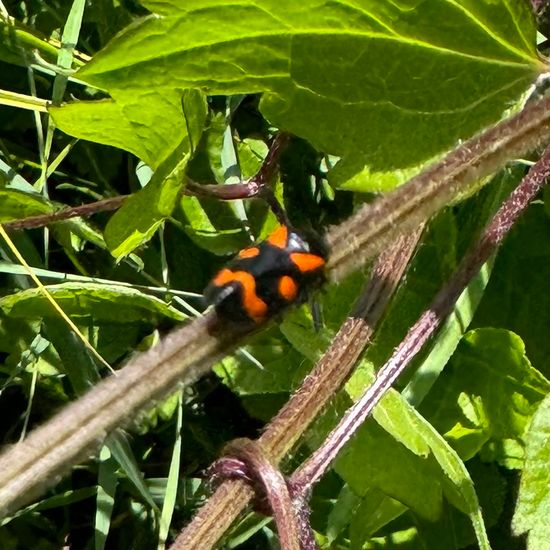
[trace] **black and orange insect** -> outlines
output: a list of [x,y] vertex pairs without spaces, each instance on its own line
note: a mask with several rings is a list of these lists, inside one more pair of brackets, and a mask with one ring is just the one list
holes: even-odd
[[240,251],[237,256],[218,272],[205,290],[205,297],[208,303],[214,306],[218,315],[222,320],[241,324],[259,324],[278,313],[288,305],[302,302],[307,298],[308,290],[324,281],[324,268],[327,256],[326,249],[320,238],[290,228],[282,224],[266,240]]

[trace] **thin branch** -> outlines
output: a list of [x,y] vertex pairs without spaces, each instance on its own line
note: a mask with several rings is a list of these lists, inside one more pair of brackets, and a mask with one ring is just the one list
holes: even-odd
[[[249,180],[235,184],[223,185],[204,185],[188,180],[183,193],[194,196],[214,197],[223,200],[232,200],[248,198],[260,195],[269,189],[277,170],[280,156],[289,139],[289,134],[279,133],[274,138],[264,162],[256,175]],[[121,195],[73,207],[65,207],[54,213],[32,216],[3,223],[5,229],[12,230],[38,228],[76,217],[88,217],[99,212],[117,210],[131,195]]]
[[29,229],[43,227],[58,222],[77,217],[88,217],[102,211],[110,211],[118,209],[129,196],[127,195],[121,195],[73,207],[65,207],[54,213],[28,217],[12,221],[4,222],[3,226],[8,230]]

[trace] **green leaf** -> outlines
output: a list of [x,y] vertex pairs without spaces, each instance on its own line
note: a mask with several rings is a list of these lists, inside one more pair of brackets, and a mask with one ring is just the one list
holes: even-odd
[[140,469],[129,442],[126,434],[120,432],[112,434],[107,437],[106,442],[112,455],[144,500],[155,511],[159,511],[153,499],[150,491],[144,480],[144,476]]
[[[74,57],[74,50],[78,42],[81,29],[85,5],[85,0],[73,0],[61,37],[61,46],[58,53],[57,60],[57,66],[61,69],[70,70],[72,66]],[[61,74],[57,74],[54,80],[52,99],[53,103],[59,104],[63,99],[68,80],[68,76]]]
[[434,386],[424,404],[423,413],[456,449],[464,460],[480,452],[486,461],[495,460],[506,467],[515,468],[521,467],[524,453],[525,431],[539,403],[550,389],[550,384],[540,372],[533,368],[525,354],[525,346],[518,336],[508,331],[488,328],[474,330],[467,333],[458,347],[449,364]]
[[389,191],[401,184],[407,181],[417,174],[425,164],[425,161],[416,166],[386,170],[372,170],[365,159],[361,157],[347,157],[337,163],[333,169],[328,172],[328,179],[331,185],[335,188],[348,191],[381,193]]
[[201,93],[195,90],[183,92],[177,89],[167,89],[160,91],[154,86],[145,87],[138,93],[113,93],[114,99],[108,100],[72,102],[58,107],[50,106],[49,111],[58,127],[66,133],[75,137],[117,147],[131,152],[152,167],[157,168],[172,154],[184,140],[187,144],[186,150],[189,151],[189,144],[197,144],[204,124],[206,112],[205,100]]
[[273,124],[307,139],[319,149],[342,156],[355,155],[355,171],[367,163],[374,172],[416,166],[499,117],[544,68],[535,52],[535,26],[529,3],[506,0],[474,0],[406,2],[321,2],[314,0],[299,2],[269,0],[237,3],[223,0],[193,0],[184,4],[152,2],[146,4],[162,16],[148,17],[129,27],[78,72],[78,77],[95,86],[108,90],[113,96],[122,91],[138,95],[145,89],[197,88],[211,94],[264,93],[260,109]]
[[421,365],[415,372],[407,386],[402,393],[404,398],[413,405],[418,406],[430,390],[455,350],[459,342],[470,323],[489,280],[492,265],[486,263],[472,279],[458,299],[452,311],[440,329],[436,340],[433,344],[429,353]]
[[352,517],[350,525],[350,545],[352,550],[359,550],[363,548],[364,542],[380,529],[391,521],[405,512],[406,508],[403,504],[385,495],[381,492],[375,489],[370,489],[362,500],[361,504]]
[[116,490],[118,483],[116,472],[118,467],[117,462],[113,459],[110,451],[107,446],[103,446],[100,452],[99,461],[97,499],[94,529],[95,530],[94,545],[95,550],[103,550],[105,546],[106,540],[110,529],[112,512],[114,507]]
[[186,233],[193,242],[215,254],[224,255],[233,254],[244,247],[250,244],[250,238],[230,207],[226,202],[215,199],[205,198],[201,199],[190,196],[184,196],[179,203],[179,207],[184,215],[188,223],[184,228]]
[[149,183],[142,191],[131,196],[111,219],[105,230],[105,240],[113,255],[120,259],[151,238],[160,225],[172,212],[185,181],[185,171],[190,155],[202,132],[207,113],[204,95],[195,90],[174,90],[157,93],[152,89],[139,94],[121,94],[120,100],[72,104],[52,110],[52,115],[61,129],[75,136],[123,148],[132,152],[157,170]]
[[528,532],[528,550],[542,550],[547,547],[550,524],[550,488],[548,482],[548,465],[550,461],[550,394],[542,402],[534,416],[526,437],[526,458],[522,474],[518,500],[513,520],[513,528],[516,534]]
[[280,330],[296,351],[313,363],[320,359],[324,350],[330,345],[331,339],[331,335],[330,331],[324,328],[318,331],[315,330],[312,316],[306,304],[296,309],[284,318],[280,326]]
[[458,223],[457,216],[449,208],[436,216],[426,228],[403,283],[397,292],[389,307],[382,325],[378,328],[376,337],[364,355],[376,366],[384,364],[395,348],[406,334],[410,327],[414,323],[429,304],[441,286],[453,272],[457,265],[457,251],[459,239],[465,235],[472,239],[471,229]]
[[269,148],[263,140],[248,138],[237,144],[238,148],[238,152],[239,166],[241,170],[243,179],[247,179],[255,175],[260,168],[268,152]]
[[[379,426],[395,439],[392,443],[382,436],[374,423],[367,424],[362,431],[363,435],[353,439],[343,452],[351,461],[344,470],[339,459],[336,471],[362,496],[367,489],[374,488],[410,507],[428,519],[436,519],[440,511],[440,491],[444,492],[453,505],[469,516],[473,524],[480,547],[488,548],[487,537],[474,487],[466,468],[456,453],[433,427],[394,389],[388,391],[374,411],[373,416]],[[356,400],[364,390],[374,379],[373,369],[363,363],[346,385],[346,391]],[[416,462],[418,471],[412,480],[401,477],[408,467],[413,468]],[[367,438],[379,433],[378,439],[370,441],[372,448],[368,451],[364,442],[358,446],[358,440]],[[356,463],[364,452],[370,452],[361,468]],[[371,460],[378,466],[371,471],[366,471]],[[378,449],[376,443],[385,442],[386,448]],[[429,473],[433,468],[432,457],[439,468]],[[402,447],[396,446],[396,442],[402,443]],[[421,496],[426,489],[425,500]],[[399,486],[394,485],[398,479]]]
[[62,508],[89,498],[96,494],[96,486],[92,487],[85,487],[78,489],[65,491],[65,492],[42,500],[20,510],[15,515],[2,519],[2,526],[10,522],[14,519],[27,514],[31,514],[36,512],[58,508]]
[[336,472],[347,482],[354,492],[360,496],[365,496],[369,490],[376,489],[407,506],[423,517],[436,520],[441,513],[442,499],[442,491],[437,469],[433,463],[414,455],[373,421],[359,429],[350,442],[343,450],[335,465]]
[[63,319],[53,317],[47,320],[45,324],[46,334],[59,355],[61,365],[59,369],[66,374],[76,395],[82,395],[94,385],[100,378],[98,369],[99,365],[96,359],[84,345],[83,343],[68,326]]
[[175,436],[170,465],[163,502],[160,521],[159,536],[159,550],[164,549],[176,503],[177,494],[180,475],[180,467],[182,455],[182,438],[181,433],[183,421],[183,405],[182,394],[179,393],[177,401],[177,408],[178,412],[175,430]]
[[38,198],[40,196],[29,182],[19,174],[8,164],[0,158],[0,187],[7,187],[21,191],[30,194],[34,195]]
[[[50,285],[46,287],[55,299],[67,314],[77,316],[93,316],[96,323],[107,322],[127,323],[132,321],[153,322],[160,317],[165,317],[179,321],[185,318],[180,312],[165,304],[162,300],[127,287],[117,287],[113,285],[103,285],[92,283],[67,283],[56,285]],[[33,288],[0,298],[0,308],[9,316],[19,318],[59,317],[57,313],[43,295],[39,289]]]
[[363,501],[345,484],[334,501],[334,505],[327,518],[326,533],[328,541],[332,544],[343,533],[350,522],[350,518]]
[[167,217],[171,215],[184,182],[184,169],[188,159],[187,155],[176,167],[172,177],[165,179],[154,177],[144,189],[132,195],[112,217],[106,227],[104,234],[105,241],[112,255],[119,260],[130,254],[139,246],[145,243],[152,238],[156,231]]
[[224,359],[215,367],[215,371],[231,389],[240,395],[273,394],[291,391],[301,380],[311,367],[311,363],[304,361],[302,356],[291,348],[285,342],[278,339],[275,332],[261,334],[244,349],[247,354],[240,353]]

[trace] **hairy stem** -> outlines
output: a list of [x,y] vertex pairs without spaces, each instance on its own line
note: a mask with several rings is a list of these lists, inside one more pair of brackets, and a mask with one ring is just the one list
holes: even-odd
[[220,356],[220,348],[226,353],[230,345],[229,341],[223,342],[209,335],[206,328],[213,321],[210,315],[173,332],[158,345],[139,356],[117,374],[104,380],[81,398],[67,406],[44,425],[34,430],[24,441],[13,446],[4,452],[0,460],[0,516],[4,516],[42,493],[46,488],[55,483],[66,470],[96,451],[105,437],[116,428],[131,421],[144,406],[172,391],[182,376],[188,383],[207,371],[214,359]]

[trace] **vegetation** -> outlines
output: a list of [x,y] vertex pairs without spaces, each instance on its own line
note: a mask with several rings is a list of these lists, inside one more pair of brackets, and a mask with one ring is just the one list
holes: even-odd
[[[0,458],[0,548],[121,548],[205,547],[217,541],[225,548],[276,548],[288,509],[265,516],[265,503],[239,511],[252,497],[245,489],[223,506],[219,490],[200,516],[192,518],[215,490],[204,472],[234,438],[258,439],[268,459],[290,477],[291,496],[303,496],[312,488],[310,521],[319,548],[545,548],[550,497],[547,467],[550,454],[550,292],[550,194],[541,191],[513,226],[521,200],[506,200],[517,185],[542,184],[550,162],[542,147],[550,138],[550,101],[544,97],[546,3],[523,0],[326,1],[220,0],[0,0],[0,411],[0,434],[7,451]],[[216,271],[241,248],[265,237],[277,226],[273,196],[294,226],[324,234],[330,249],[326,285],[313,299],[252,333],[228,327],[221,335],[207,333],[202,291]],[[389,390],[386,386],[368,403],[375,411],[357,430],[344,432],[345,447],[327,473],[319,466],[329,454],[322,442],[352,404],[358,402],[388,359],[400,371],[413,362]],[[402,359],[393,350],[422,331],[430,344]],[[241,440],[230,453],[258,458]],[[315,375],[289,400],[316,363]],[[420,317],[431,304],[436,318]]]

